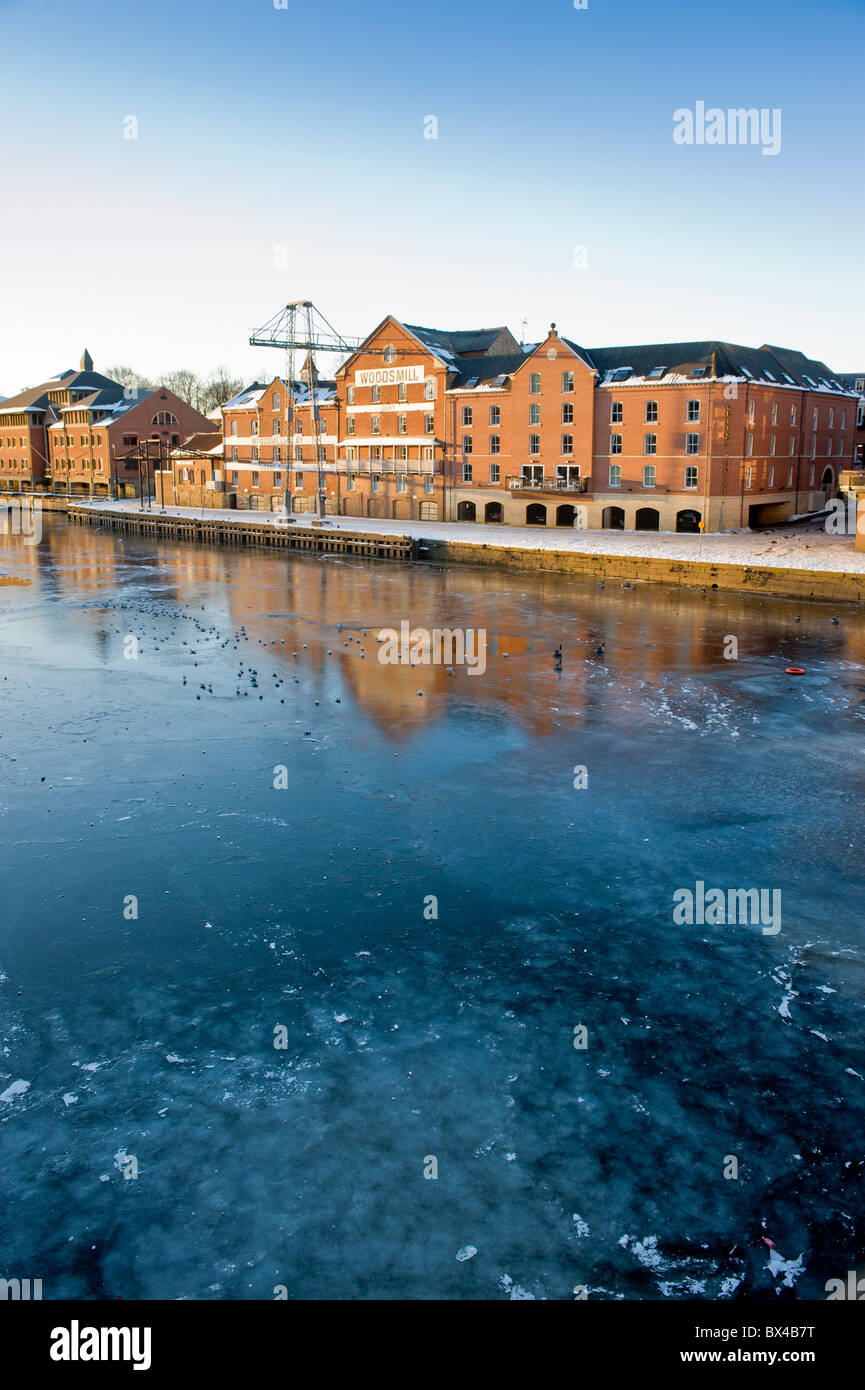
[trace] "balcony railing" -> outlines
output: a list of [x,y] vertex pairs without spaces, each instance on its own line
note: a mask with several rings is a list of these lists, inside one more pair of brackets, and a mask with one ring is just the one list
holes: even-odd
[[588,492],[590,480],[587,476],[569,480],[565,478],[545,476],[540,478],[521,476],[507,476],[506,483],[509,490],[515,492],[545,492],[575,494],[584,494]]

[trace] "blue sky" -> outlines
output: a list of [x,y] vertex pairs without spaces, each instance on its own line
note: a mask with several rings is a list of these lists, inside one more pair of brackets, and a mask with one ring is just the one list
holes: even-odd
[[[0,395],[76,362],[85,343],[99,367],[125,361],[148,373],[185,365],[204,372],[222,363],[245,377],[273,375],[283,364],[279,354],[248,347],[248,336],[288,299],[309,298],[346,334],[363,334],[389,312],[407,321],[455,328],[507,323],[518,336],[541,338],[551,320],[584,346],[711,337],[797,347],[842,371],[865,368],[863,334],[862,62],[865,19],[864,1],[729,0],[721,7],[597,0],[576,11],[572,0],[327,3],[274,8],[273,0],[154,0],[137,7],[93,0],[0,1],[4,78],[0,93],[0,160],[7,196],[0,224]],[[700,101],[708,107],[781,108],[782,151],[772,158],[755,146],[676,146],[672,113]],[[424,119],[437,117],[438,139],[424,139]],[[138,139],[122,138],[127,116],[138,121]]]

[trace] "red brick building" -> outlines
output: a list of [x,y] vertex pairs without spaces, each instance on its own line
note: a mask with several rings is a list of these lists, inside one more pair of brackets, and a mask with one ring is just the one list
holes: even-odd
[[[196,431],[211,431],[218,439],[218,426],[164,387],[136,391],[94,371],[91,356],[85,351],[78,371],[71,370],[0,403],[0,489],[15,491],[38,489],[71,495],[115,497],[139,495],[143,478],[149,474],[151,482],[161,453],[166,459],[171,448]],[[150,457],[149,464],[139,461],[145,440]]]
[[714,530],[782,519],[821,508],[854,458],[861,403],[852,385],[797,351],[765,345],[757,349],[716,341],[584,349],[558,332],[554,324],[543,343],[523,348],[506,327],[456,332],[404,324],[388,315],[340,367],[333,381],[317,380],[307,363],[292,392],[282,378],[249,387],[222,407],[222,451],[205,449],[206,461],[174,451],[178,502],[204,486],[218,505],[240,505],[314,513],[321,492],[328,511],[348,516],[619,529]]

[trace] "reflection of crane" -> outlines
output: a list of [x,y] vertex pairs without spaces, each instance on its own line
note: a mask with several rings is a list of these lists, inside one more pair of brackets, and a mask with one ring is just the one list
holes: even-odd
[[305,354],[301,376],[305,377],[312,409],[319,518],[325,517],[325,491],[321,468],[323,447],[320,443],[319,404],[316,389],[316,372],[313,355],[316,351],[349,355],[361,346],[363,339],[348,339],[337,333],[310,301],[295,301],[288,304],[250,338],[250,345],[283,348],[286,354],[285,364],[288,459],[285,495],[286,514],[290,512],[289,478],[294,444],[294,394],[298,387],[295,377],[295,353],[298,349]]

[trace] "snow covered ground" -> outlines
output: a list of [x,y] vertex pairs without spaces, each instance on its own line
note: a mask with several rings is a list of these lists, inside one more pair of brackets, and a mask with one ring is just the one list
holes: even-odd
[[[403,535],[439,541],[590,554],[660,557],[678,560],[701,560],[718,564],[751,565],[860,573],[865,572],[865,551],[855,551],[853,536],[826,534],[821,522],[763,532],[739,529],[704,535],[701,547],[699,535],[664,533],[521,527],[460,522],[393,521],[350,517],[328,517],[328,526],[334,529]],[[209,517],[238,524],[285,524],[280,517],[268,512],[223,510],[218,512],[167,506],[165,512],[172,515]],[[84,503],[98,509],[141,510],[137,501],[102,502]],[[317,518],[311,513],[296,515],[296,525],[308,526]],[[163,511],[156,504],[151,510],[154,515]]]

